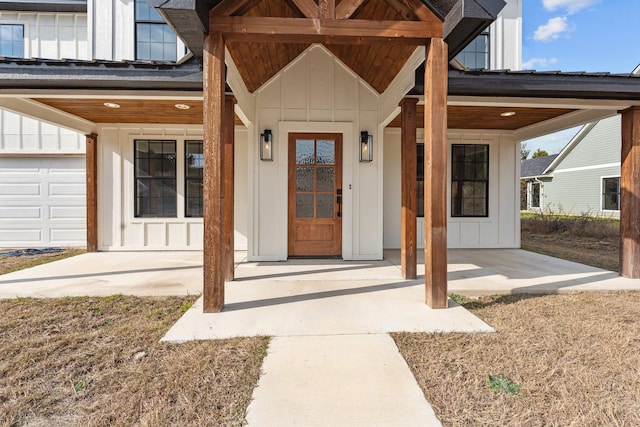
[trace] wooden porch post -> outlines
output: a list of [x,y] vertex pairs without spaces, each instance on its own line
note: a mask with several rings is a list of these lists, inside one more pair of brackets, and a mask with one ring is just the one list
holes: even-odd
[[232,95],[225,95],[225,101],[223,125],[224,129],[224,159],[223,163],[224,185],[224,217],[223,221],[224,229],[224,280],[230,281],[234,281],[234,173],[234,135],[235,131],[234,118],[234,107],[236,103],[236,98]]
[[635,279],[640,278],[640,107],[632,107],[621,112],[622,116],[622,139],[621,162],[620,195],[620,276]]
[[224,305],[224,269],[223,208],[224,184],[223,179],[224,138],[223,140],[225,95],[225,81],[224,40],[221,33],[212,32],[204,36],[203,59],[203,108],[204,130],[203,148],[204,160],[203,185],[203,217],[204,225],[203,248],[203,282],[204,312],[220,312]]
[[87,252],[98,252],[98,231],[97,176],[97,149],[98,135],[89,133],[86,137],[86,226],[86,240]]
[[404,279],[417,279],[417,238],[416,234],[417,198],[416,189],[417,185],[416,120],[416,110],[417,98],[405,98],[400,102],[401,110],[401,178],[402,185],[401,230],[401,271]]
[[424,191],[425,265],[426,304],[432,308],[447,308],[447,239],[446,196],[446,155],[448,60],[448,47],[442,38],[433,38],[426,47],[426,60],[424,86],[425,101],[424,128]]

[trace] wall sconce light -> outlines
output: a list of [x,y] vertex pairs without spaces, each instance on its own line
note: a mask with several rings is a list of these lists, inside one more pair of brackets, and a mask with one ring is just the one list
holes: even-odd
[[273,161],[273,149],[272,144],[273,138],[272,133],[270,129],[265,129],[264,133],[260,134],[260,159],[263,161]]
[[366,131],[361,131],[360,136],[360,162],[371,162],[373,159],[373,136]]

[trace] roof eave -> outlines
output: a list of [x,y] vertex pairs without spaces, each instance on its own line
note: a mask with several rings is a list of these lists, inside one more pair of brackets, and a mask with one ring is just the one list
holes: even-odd
[[66,12],[73,13],[87,13],[87,5],[86,1],[66,1],[56,1],[52,2],[42,1],[25,2],[15,1],[0,1],[0,10],[7,11],[14,11],[29,12],[33,11],[40,12],[47,12],[62,13]]
[[203,43],[204,35],[208,33],[209,23],[209,13],[210,7],[216,2],[211,0],[146,0],[149,5],[155,8],[158,12],[193,54],[198,57],[202,57]]

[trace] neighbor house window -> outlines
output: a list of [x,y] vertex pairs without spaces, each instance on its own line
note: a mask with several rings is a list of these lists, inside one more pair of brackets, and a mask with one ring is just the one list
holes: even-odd
[[16,57],[20,58],[24,57],[24,25],[8,24],[0,24],[0,56],[11,57]]
[[616,211],[620,210],[620,177],[611,177],[607,178],[602,178],[602,210],[611,210]]
[[185,154],[185,204],[186,202],[185,213],[185,217],[203,217],[203,169],[204,165],[203,146],[203,141],[186,141]]
[[480,144],[453,144],[452,148],[451,197],[451,217],[488,217],[489,167],[489,146]]
[[176,217],[177,211],[176,182],[176,140],[135,140],[134,168],[135,190],[135,217]]
[[489,69],[489,34],[488,30],[481,33],[456,56],[456,59],[470,69]]
[[135,0],[136,40],[136,60],[176,61],[177,53],[177,38],[175,34],[153,7],[150,7],[145,0]]
[[530,185],[530,207],[533,208],[540,208],[541,188],[541,184],[538,182],[531,182]]

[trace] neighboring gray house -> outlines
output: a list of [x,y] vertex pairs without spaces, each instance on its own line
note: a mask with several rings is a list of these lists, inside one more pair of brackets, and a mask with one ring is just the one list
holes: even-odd
[[521,162],[521,210],[531,210],[540,209],[541,205],[541,182],[539,178],[544,175],[544,172],[558,155],[552,155],[523,160]]
[[527,182],[527,202],[526,209],[531,210],[541,209],[555,213],[573,214],[578,215],[585,214],[618,217],[620,212],[620,164],[621,142],[621,116],[614,116],[584,126],[557,156],[550,156],[543,158],[523,161],[521,165],[521,179]]

